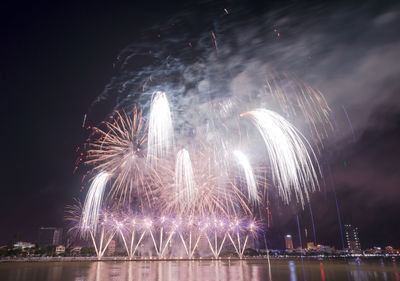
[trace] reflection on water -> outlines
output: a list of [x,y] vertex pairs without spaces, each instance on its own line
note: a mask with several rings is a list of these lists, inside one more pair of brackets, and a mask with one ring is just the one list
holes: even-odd
[[291,281],[297,281],[296,272],[295,265],[294,261],[289,261],[290,278]]
[[320,262],[320,266],[321,280],[324,281],[325,281],[325,274],[323,264],[324,263]]
[[124,280],[175,280],[251,280],[265,280],[264,275],[260,274],[262,267],[256,266],[250,266],[246,261],[228,262],[219,261],[201,262],[197,261],[181,262],[174,262],[163,261],[159,262],[99,262],[93,263],[89,266],[87,276],[76,276],[75,281],[80,281],[84,280],[93,281]]
[[400,277],[398,261],[390,259],[372,260],[352,261],[324,260],[325,261],[293,259],[294,260],[272,260],[270,270],[266,260],[258,260],[230,261],[226,260],[218,261],[137,261],[126,262],[122,261],[82,262],[49,262],[27,263],[0,263],[0,280],[21,281],[51,281],[55,280],[66,281],[118,281],[165,280],[169,281],[190,280],[221,280],[225,281],[268,280],[312,281],[317,280],[325,281],[334,280],[354,281],[391,280],[400,281]]

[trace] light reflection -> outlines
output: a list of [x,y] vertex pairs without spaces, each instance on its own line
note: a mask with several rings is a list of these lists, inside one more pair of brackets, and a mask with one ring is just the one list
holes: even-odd
[[294,261],[289,261],[290,278],[291,281],[297,281],[296,270]]
[[[246,259],[242,260],[230,259],[209,260],[205,259],[193,261],[184,260],[168,261],[114,261],[114,257],[106,261],[84,262],[48,262],[26,263],[6,263],[0,264],[0,280],[41,281],[51,281],[55,280],[64,281],[140,281],[148,280],[153,281],[163,280],[168,281],[200,281],[205,280],[236,281],[243,281],[252,280],[256,281],[267,280],[280,280],[303,281],[304,277],[300,265],[301,259],[290,258],[293,260],[283,259],[271,259],[271,275],[269,275],[268,262],[264,259]],[[398,260],[387,260],[382,261],[362,259],[359,266],[354,258],[346,263],[333,260],[304,260],[304,267],[307,271],[307,281],[345,280],[350,281],[387,281],[391,280],[400,281]]]
[[[382,273],[383,275],[383,279],[384,281],[388,281],[388,279],[387,272],[383,271]],[[383,259],[380,259],[380,262],[379,260],[381,267],[385,267],[385,265]]]
[[400,281],[400,276],[398,268],[396,263],[394,259],[392,263],[394,268],[394,273],[396,280],[396,281]]
[[320,262],[320,266],[321,280],[324,281],[325,281],[325,276],[324,267],[322,262]]

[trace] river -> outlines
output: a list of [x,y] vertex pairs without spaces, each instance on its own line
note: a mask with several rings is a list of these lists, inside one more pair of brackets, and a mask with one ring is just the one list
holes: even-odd
[[102,261],[58,262],[14,262],[0,263],[0,281],[105,281],[161,280],[172,281],[205,280],[239,281],[250,280],[259,281],[263,280],[314,281],[318,280],[323,281],[335,280],[342,281],[352,281],[377,280],[388,281],[392,280],[400,281],[400,264],[398,260],[390,259],[362,259],[358,263],[356,259],[343,260],[272,259],[270,268],[267,260],[228,260],[214,261],[210,260],[196,261]]

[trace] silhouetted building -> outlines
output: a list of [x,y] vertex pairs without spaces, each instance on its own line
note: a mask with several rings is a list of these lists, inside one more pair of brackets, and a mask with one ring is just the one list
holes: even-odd
[[255,238],[253,237],[255,236],[249,236],[247,240],[247,242],[245,246],[246,250],[248,248],[254,249],[257,249],[257,246],[258,244]]
[[[205,257],[203,256],[211,255],[211,253],[209,250],[209,245],[206,237],[204,236],[206,235],[201,235],[199,240],[198,245],[195,252],[196,252],[196,256]],[[226,247],[225,247],[223,251],[226,250]]]
[[348,224],[346,224],[345,226],[344,224],[346,238],[347,244],[348,249],[351,251],[357,251],[361,250],[361,248],[359,240],[359,235],[358,228]]
[[294,248],[292,238],[292,236],[288,234],[288,235],[285,236],[285,246],[287,250],[293,250]]
[[39,229],[38,238],[38,243],[39,247],[56,246],[62,243],[62,228],[50,227],[42,227]]
[[107,251],[107,255],[109,256],[113,256],[115,254],[116,250],[116,242],[115,240],[111,240],[108,246]]

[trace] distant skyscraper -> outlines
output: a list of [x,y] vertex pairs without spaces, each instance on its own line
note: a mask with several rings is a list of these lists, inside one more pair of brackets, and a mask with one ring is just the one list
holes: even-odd
[[38,238],[38,243],[39,247],[56,246],[58,246],[62,241],[62,228],[50,227],[42,227],[39,229]]
[[353,251],[356,250],[361,250],[360,242],[359,241],[359,235],[358,228],[348,224],[346,225],[344,225],[346,238],[347,244],[348,249]]
[[293,250],[294,248],[292,238],[292,236],[288,234],[288,235],[285,236],[285,245],[287,250]]
[[111,256],[115,254],[116,248],[116,242],[115,240],[111,240],[108,246],[107,252],[108,256]]

